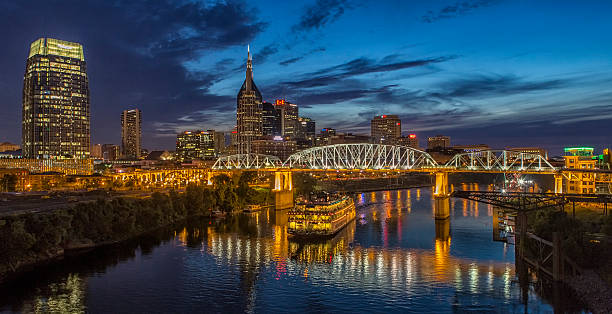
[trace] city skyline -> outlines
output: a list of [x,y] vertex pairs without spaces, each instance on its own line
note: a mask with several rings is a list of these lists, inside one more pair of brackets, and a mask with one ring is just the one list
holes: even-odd
[[[297,103],[305,115],[317,121],[318,129],[329,127],[339,131],[368,134],[370,118],[379,114],[398,114],[402,120],[404,134],[415,133],[422,139],[437,134],[450,135],[457,144],[487,143],[492,147],[517,146],[541,146],[559,155],[563,146],[582,145],[602,148],[610,145],[608,130],[612,95],[607,89],[612,81],[609,32],[612,23],[605,18],[611,4],[601,2],[585,7],[562,2],[521,3],[500,1],[437,2],[429,4],[374,4],[346,1],[319,1],[274,5],[267,1],[246,5],[238,2],[206,4],[195,2],[155,5],[143,3],[114,5],[68,2],[54,7],[7,2],[0,5],[7,46],[1,62],[7,73],[0,78],[2,115],[1,141],[20,142],[21,87],[29,43],[40,37],[50,37],[81,43],[87,55],[91,94],[92,143],[119,143],[116,117],[125,107],[138,106],[148,117],[143,122],[143,147],[153,149],[172,149],[178,132],[189,129],[230,130],[235,122],[235,96],[244,77],[244,51],[249,42],[254,53],[255,77],[266,102],[280,97]],[[286,21],[278,22],[273,17],[288,11]],[[582,17],[577,26],[566,22],[576,16]],[[128,18],[135,12],[143,13],[138,21]],[[163,13],[158,22],[153,22],[156,10]],[[114,22],[112,26],[102,22],[105,17]],[[348,30],[360,36],[344,36]],[[193,15],[181,14],[191,10]]]

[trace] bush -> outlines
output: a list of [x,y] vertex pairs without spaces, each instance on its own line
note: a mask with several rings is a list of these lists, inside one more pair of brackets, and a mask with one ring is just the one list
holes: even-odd
[[245,172],[240,177],[232,179],[225,175],[215,177],[215,188],[204,185],[190,184],[184,193],[180,194],[175,191],[167,193],[153,193],[150,198],[142,199],[129,198],[103,199],[87,203],[80,203],[65,209],[41,213],[30,213],[8,217],[0,222],[0,276],[2,271],[33,258],[41,260],[49,256],[49,252],[62,249],[68,242],[88,239],[98,244],[108,241],[120,241],[192,216],[209,215],[215,207],[228,212],[241,207],[245,201],[254,202],[263,202],[269,200],[271,191],[264,189],[254,190],[248,186],[254,177],[252,173]]

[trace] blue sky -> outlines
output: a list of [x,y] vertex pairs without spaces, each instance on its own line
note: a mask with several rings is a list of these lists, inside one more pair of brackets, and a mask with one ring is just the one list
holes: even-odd
[[426,136],[441,134],[450,135],[454,144],[486,143],[493,147],[516,146],[542,146],[559,155],[565,145],[593,145],[599,149],[612,146],[609,134],[612,115],[612,1],[590,1],[583,4],[573,1],[351,1],[347,0],[226,2],[222,1],[75,1],[32,4],[7,1],[0,5],[0,26],[8,44],[0,53],[0,66],[6,70],[0,78],[0,119],[7,122],[0,126],[0,140],[19,142],[22,79],[29,42],[46,35],[84,44],[90,82],[93,143],[119,143],[119,116],[122,109],[137,106],[144,111],[144,147],[152,149],[172,149],[176,133],[187,128],[230,130],[235,122],[236,94],[243,81],[246,47],[249,43],[254,56],[254,77],[266,101],[283,97],[300,105],[301,115],[316,119],[317,128],[333,127],[346,132],[369,134],[369,120],[376,114],[397,114],[402,117],[404,133],[416,133],[424,143]]

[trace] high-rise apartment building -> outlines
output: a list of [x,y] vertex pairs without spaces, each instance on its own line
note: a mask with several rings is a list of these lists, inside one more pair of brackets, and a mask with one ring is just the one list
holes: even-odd
[[111,144],[103,144],[101,147],[102,155],[102,159],[106,161],[114,161],[119,159],[120,157],[120,149],[119,145]]
[[429,137],[428,140],[427,149],[446,148],[450,147],[450,138],[449,136],[437,135],[438,136]]
[[290,138],[294,138],[298,135],[299,129],[299,123],[298,118],[299,114],[298,109],[298,105],[287,101],[283,99],[276,99],[274,106],[280,111],[281,121],[281,130],[282,136]]
[[132,109],[130,110],[124,110],[121,115],[122,139],[122,157],[128,159],[138,159],[141,155],[141,131],[142,115],[140,109]]
[[398,145],[405,146],[417,149],[419,149],[419,145],[418,140],[416,134],[410,134],[407,136],[402,136],[396,139],[394,143],[394,144]]
[[315,146],[320,146],[329,145],[330,139],[331,137],[336,136],[336,129],[330,128],[322,128],[318,136],[316,137],[316,141]]
[[252,58],[248,50],[247,63],[246,78],[237,96],[237,145],[236,149],[238,153],[247,153],[251,152],[251,142],[259,138],[263,135],[262,124],[262,97],[253,80],[252,63]]
[[298,118],[299,126],[299,131],[298,136],[300,139],[304,139],[313,143],[314,144],[316,130],[316,126],[315,121],[309,118],[305,117],[300,117]]
[[400,118],[396,115],[382,115],[376,116],[371,120],[371,134],[372,140],[376,143],[393,143],[397,138],[401,137],[401,122]]
[[282,121],[281,110],[271,103],[267,102],[263,102],[262,105],[263,134],[265,136],[282,136]]
[[193,131],[185,131],[177,135],[176,152],[177,158],[182,161],[197,159],[213,159],[217,157],[217,153],[215,147],[215,130],[210,130],[204,131],[198,130]]
[[31,44],[24,77],[22,119],[22,141],[23,157],[28,158],[88,158],[90,154],[90,99],[86,66],[82,44],[50,38],[40,38]]
[[214,134],[214,146],[215,152],[217,155],[223,153],[221,152],[225,151],[226,145],[225,133],[223,132],[219,132],[215,131]]
[[93,144],[91,151],[91,155],[89,155],[93,158],[100,159],[102,158],[102,145],[100,144],[95,144],[94,146]]

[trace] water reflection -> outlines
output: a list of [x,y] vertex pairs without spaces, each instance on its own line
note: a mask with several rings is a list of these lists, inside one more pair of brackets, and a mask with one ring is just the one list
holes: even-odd
[[[553,311],[529,284],[528,275],[518,276],[523,285],[517,285],[512,248],[505,243],[492,242],[491,209],[471,202],[451,200],[451,219],[433,220],[432,201],[429,189],[406,190],[355,194],[358,213],[357,218],[333,238],[324,241],[304,242],[293,241],[287,234],[287,212],[270,210],[231,217],[221,221],[196,220],[158,232],[122,245],[97,250],[41,269],[0,292],[0,310],[21,311],[119,312],[129,309],[135,312],[215,312],[286,311],[289,304],[294,311],[326,311],[421,312],[478,311],[510,312],[521,311]],[[13,298],[7,298],[5,291],[11,291]]]

